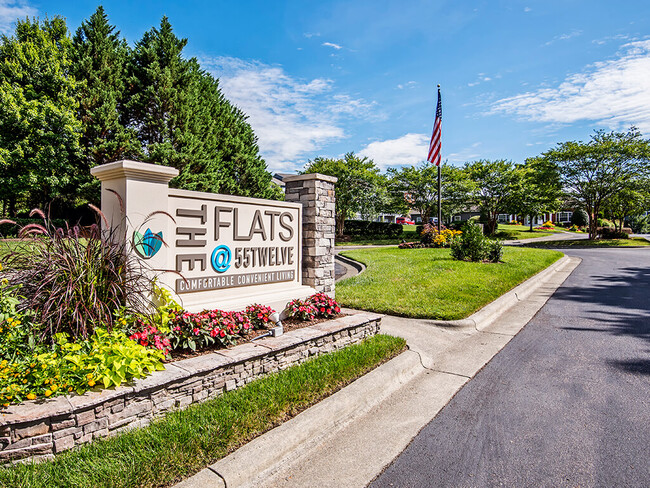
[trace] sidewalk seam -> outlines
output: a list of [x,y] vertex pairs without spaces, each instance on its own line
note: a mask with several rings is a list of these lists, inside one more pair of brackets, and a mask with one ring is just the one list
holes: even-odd
[[207,469],[208,469],[218,476],[223,482],[224,484],[224,488],[228,488],[228,484],[224,476],[223,476],[211,466],[208,466]]

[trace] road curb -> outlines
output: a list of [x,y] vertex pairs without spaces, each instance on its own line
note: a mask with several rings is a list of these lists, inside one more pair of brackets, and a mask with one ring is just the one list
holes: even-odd
[[[304,452],[316,446],[385,401],[414,379],[431,370],[423,365],[420,353],[413,350],[409,350],[358,379],[351,384],[284,423],[250,442],[226,457],[177,485],[176,488],[203,488],[207,486],[247,488],[257,486],[295,459],[297,450]],[[548,281],[568,266],[578,266],[566,255],[557,261],[486,306],[468,318],[457,321],[420,321],[420,323],[456,329],[469,329],[479,333],[516,304],[530,296]]]
[[227,486],[244,488],[257,486],[259,481],[264,479],[277,470],[296,448],[304,449],[317,444],[325,437],[341,429],[379,404],[425,370],[417,353],[413,351],[408,350],[363,376],[344,388],[263,435],[246,444],[231,454],[193,476],[176,485],[175,488],[198,488]]
[[569,263],[570,258],[565,255],[562,258],[515,287],[465,319],[444,321],[446,320],[427,320],[423,322],[433,326],[466,329],[474,329],[481,330],[489,325],[507,310],[522,300],[526,298],[540,286],[550,279],[553,273],[560,271]]

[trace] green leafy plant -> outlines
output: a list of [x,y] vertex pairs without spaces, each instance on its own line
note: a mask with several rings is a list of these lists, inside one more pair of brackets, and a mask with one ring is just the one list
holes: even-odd
[[589,216],[584,209],[577,209],[572,213],[571,220],[572,224],[578,227],[586,227],[589,223]]
[[306,300],[313,305],[317,317],[328,318],[332,318],[340,313],[340,308],[338,304],[335,300],[324,293],[317,293],[312,295]]
[[141,378],[154,371],[164,369],[162,362],[164,355],[161,351],[149,349],[129,339],[123,332],[116,330],[110,332],[102,328],[96,328],[90,339],[70,343],[68,334],[58,332],[52,346],[38,345],[28,353],[0,361],[0,403],[6,406],[13,402],[18,402],[74,392],[81,394],[94,387],[100,385],[106,388],[119,385],[134,378]]
[[629,220],[629,224],[631,228],[634,233],[646,233],[650,232],[650,215],[642,215],[633,217]]
[[485,261],[494,262],[499,262],[503,254],[503,248],[500,241],[492,240],[485,237],[480,227],[471,221],[468,221],[463,227],[463,231],[459,238],[453,241],[450,247],[452,258],[459,260],[477,262]]
[[313,320],[316,315],[316,310],[312,304],[307,300],[294,299],[286,305],[286,309],[287,317],[305,321]]
[[275,324],[270,317],[275,311],[270,307],[258,304],[254,304],[249,306],[245,309],[245,312],[248,316],[254,328],[254,329],[267,328],[271,328],[275,326]]
[[184,311],[174,314],[170,323],[171,329],[169,336],[173,349],[189,349],[193,351],[217,344],[223,346],[234,345],[240,336],[248,333],[253,327],[246,313],[238,312],[228,312],[220,310],[206,310],[199,313],[192,313]]

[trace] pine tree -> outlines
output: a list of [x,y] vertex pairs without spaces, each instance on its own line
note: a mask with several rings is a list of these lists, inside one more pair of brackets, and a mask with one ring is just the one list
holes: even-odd
[[17,22],[15,35],[11,37],[3,36],[0,45],[0,166],[3,175],[0,193],[7,214],[14,216],[19,208],[42,207],[56,199],[60,202],[73,201],[81,173],[79,140],[81,125],[76,116],[77,104],[75,100],[77,85],[70,73],[70,40],[65,21],[57,17],[43,22],[27,20]]
[[185,60],[182,56],[182,51],[188,40],[175,37],[167,17],[163,17],[159,29],[153,28],[145,33],[142,39],[136,43],[130,60],[128,73],[129,95],[130,99],[126,106],[125,116],[129,125],[135,129],[142,148],[141,157],[143,161],[175,167],[181,170],[188,163],[192,149],[197,146],[189,129],[190,120],[193,115],[191,108],[197,104],[193,99],[197,95],[196,78],[200,71],[195,59]]
[[125,89],[125,68],[128,55],[128,46],[114,26],[110,25],[103,7],[99,6],[94,14],[77,29],[72,46],[73,72],[77,80],[81,82],[77,94],[79,101],[79,117],[83,124],[83,131],[81,142],[85,162],[88,168],[132,156],[138,153],[138,146],[134,131],[127,130],[120,122],[119,115],[123,108],[123,100]]
[[125,113],[126,121],[137,130],[142,149],[141,157],[144,161],[176,167],[181,173],[171,184],[186,189],[266,198],[274,193],[269,189],[271,178],[260,155],[255,136],[243,113],[229,103],[219,89],[218,81],[200,68],[195,58],[185,60],[181,54],[188,40],[176,38],[167,17],[162,18],[159,29],[152,28],[136,43],[129,66],[129,88],[131,97]]

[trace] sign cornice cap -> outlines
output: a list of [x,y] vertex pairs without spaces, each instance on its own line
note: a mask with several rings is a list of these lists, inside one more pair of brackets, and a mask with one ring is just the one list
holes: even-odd
[[101,181],[111,180],[120,178],[135,179],[160,183],[167,183],[180,173],[176,168],[165,166],[129,160],[121,160],[114,162],[105,164],[91,168],[90,173]]

